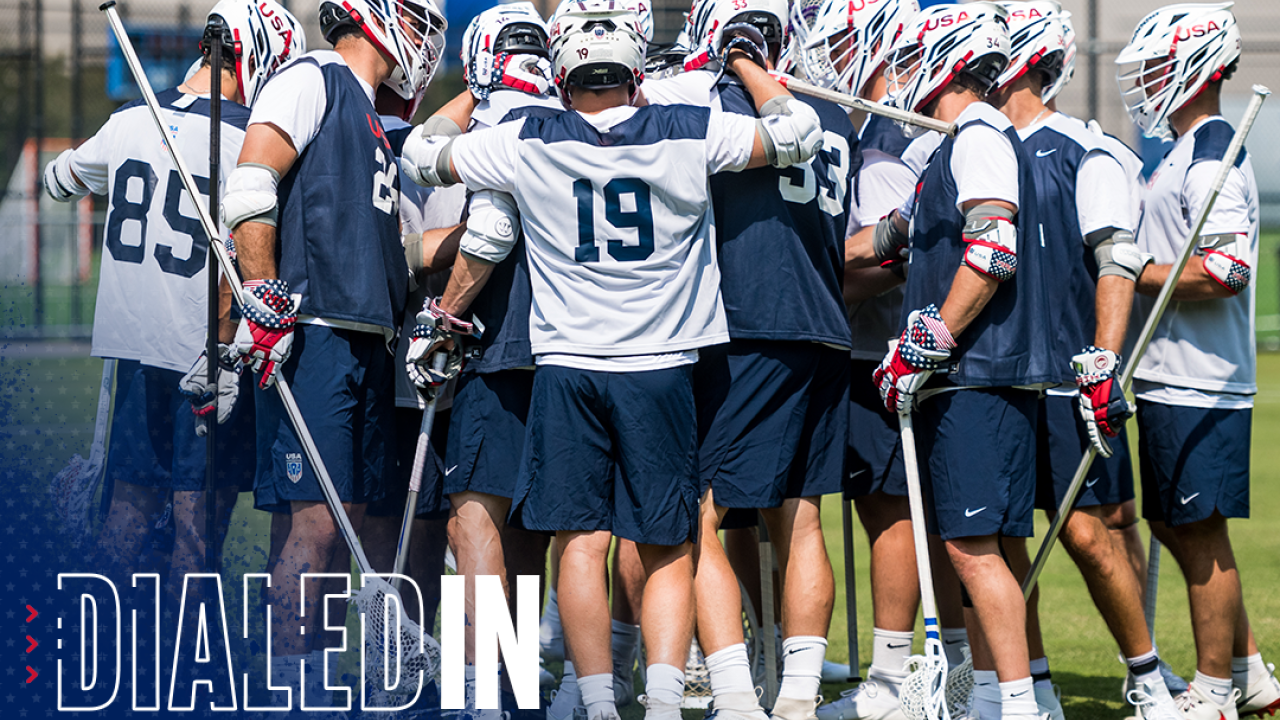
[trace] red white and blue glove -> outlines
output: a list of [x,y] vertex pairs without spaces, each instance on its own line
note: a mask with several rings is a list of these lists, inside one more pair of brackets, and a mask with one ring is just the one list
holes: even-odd
[[237,401],[243,365],[232,346],[219,343],[218,350],[216,383],[208,383],[208,353],[203,351],[192,367],[182,378],[179,383],[180,392],[188,398],[193,412],[196,416],[195,431],[197,436],[204,437],[208,432],[209,415],[213,413],[215,397],[218,425],[226,423]]
[[262,373],[258,385],[265,390],[274,384],[279,367],[290,355],[294,327],[301,295],[290,295],[288,282],[278,279],[244,281],[241,312],[243,317],[236,334],[235,348],[243,363],[252,365],[252,371]]
[[1119,378],[1122,360],[1115,352],[1089,345],[1071,359],[1079,391],[1080,413],[1086,425],[1091,443],[1103,458],[1111,457],[1112,451],[1108,438],[1116,438],[1123,424],[1134,414],[1134,408],[1124,395]]
[[547,93],[552,75],[551,63],[545,58],[526,53],[499,55],[495,60],[496,69],[499,75],[499,82],[504,86],[534,95],[542,95]]
[[887,410],[898,414],[909,413],[914,409],[916,393],[936,370],[947,363],[956,344],[936,306],[931,304],[924,309],[912,311],[908,316],[906,329],[874,373],[873,378]]
[[[439,307],[439,299],[429,297],[416,317],[417,323],[406,355],[406,370],[411,381],[429,400],[439,387],[458,375],[463,363],[463,353],[460,337],[475,335],[475,326],[448,313]],[[444,369],[439,371],[432,367],[432,359],[437,351],[447,354]]]

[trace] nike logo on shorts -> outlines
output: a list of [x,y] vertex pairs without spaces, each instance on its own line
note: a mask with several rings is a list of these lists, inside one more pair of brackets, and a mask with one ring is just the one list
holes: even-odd
[[1047,156],[1056,152],[1057,150],[1055,147],[1054,149],[1050,149],[1046,151],[1036,151],[1036,157],[1042,158]]
[[450,475],[453,471],[457,469],[458,465],[456,465],[449,468],[448,468],[444,471],[444,475],[446,476]]
[[1088,487],[1092,487],[1099,482],[1100,478],[1095,478],[1089,481],[1086,481],[1085,486]]
[[975,510],[965,509],[965,515],[968,519],[972,517],[987,509],[988,506],[984,506]]
[[1198,492],[1188,497],[1182,497],[1180,500],[1181,504],[1185,505],[1202,493]]

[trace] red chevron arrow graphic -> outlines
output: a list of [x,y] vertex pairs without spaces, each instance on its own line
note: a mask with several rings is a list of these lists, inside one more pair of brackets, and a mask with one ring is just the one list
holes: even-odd
[[32,683],[38,676],[38,672],[33,668],[31,666],[27,666],[26,668],[30,675],[26,682],[28,684]]
[[27,623],[29,623],[38,616],[38,612],[30,605],[26,605],[26,608],[30,613],[26,620]]
[[26,651],[27,653],[31,653],[38,645],[38,642],[31,636],[27,634],[26,638],[30,644]]

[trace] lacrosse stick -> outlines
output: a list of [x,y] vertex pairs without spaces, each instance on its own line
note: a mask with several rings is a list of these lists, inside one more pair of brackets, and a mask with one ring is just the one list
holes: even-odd
[[759,522],[761,607],[761,632],[764,654],[764,682],[762,702],[766,707],[771,707],[777,697],[779,685],[778,645],[775,630],[777,621],[775,617],[774,606],[775,589],[773,580],[774,560],[773,546],[765,523],[761,515]]
[[895,121],[914,125],[954,137],[958,129],[954,124],[935,119],[925,115],[862,99],[862,98],[817,86],[789,75],[774,72],[770,74],[783,86],[791,91],[837,104],[870,114],[880,115]]
[[908,660],[909,675],[901,686],[900,699],[902,710],[910,720],[949,720],[946,697],[948,666],[940,634],[926,534],[923,501],[911,412],[904,412],[899,414],[902,446],[925,633],[924,656],[914,656]]
[[[1145,323],[1135,345],[1129,362],[1123,370],[1120,379],[1122,391],[1128,392],[1140,361],[1154,335],[1158,323],[1172,298],[1175,286],[1194,250],[1208,216],[1236,159],[1240,152],[1264,101],[1271,91],[1263,86],[1254,84],[1252,98],[1223,158],[1221,165],[1192,230],[1157,297],[1152,311]],[[1029,597],[1065,522],[1080,494],[1087,474],[1097,454],[1096,448],[1090,443],[1080,463],[1047,534],[1023,583],[1024,597]]]
[[847,639],[849,664],[848,682],[861,682],[858,640],[858,630],[855,556],[853,532],[852,501],[841,498],[844,559],[844,570],[846,590]]
[[[445,388],[441,385],[435,392],[423,412],[409,484],[409,490],[399,535],[393,569],[393,586],[399,591],[400,579],[404,572],[408,557],[413,521],[415,517],[422,477],[430,447],[430,437],[434,424],[438,398]],[[433,369],[438,373],[442,373],[447,359],[445,353],[437,353],[433,359]]]
[[[211,240],[207,261],[207,285],[208,293],[206,350],[208,387],[215,388],[211,419],[206,425],[205,510],[205,566],[207,572],[215,572],[218,564],[216,517],[217,508],[216,485],[216,449],[218,388],[218,374],[221,368],[218,361],[219,299],[219,277],[216,271],[216,256],[212,248],[217,243]],[[222,32],[222,17],[214,15],[209,18],[209,23],[216,24],[217,30],[211,39],[210,128],[209,163],[209,214],[211,218],[219,217],[221,144],[220,146],[223,53]]]
[[[328,507],[343,538],[355,559],[362,576],[363,587],[349,599],[363,615],[362,622],[370,632],[365,632],[366,652],[374,660],[369,668],[380,687],[385,687],[385,675],[391,667],[399,667],[403,672],[395,697],[415,698],[421,689],[419,673],[431,678],[438,672],[440,652],[438,643],[407,618],[401,608],[398,593],[388,581],[376,576],[360,544],[316,445],[302,417],[288,383],[282,374],[277,376],[275,387],[314,471]],[[153,120],[196,211],[237,303],[242,303],[243,287],[215,225],[200,197],[193,178],[182,157],[168,140],[166,125],[157,101],[115,7],[115,0],[110,0],[99,7],[105,12],[134,78],[140,88]],[[397,605],[397,612],[389,613],[392,597]]]
[[1150,640],[1154,644],[1154,633],[1161,553],[1161,542],[1153,535],[1150,540],[1144,607],[1144,613]]
[[47,492],[54,508],[70,537],[77,539],[87,536],[89,532],[89,505],[104,476],[112,410],[112,398],[118,360],[106,359],[104,363],[97,410],[95,418],[94,435],[88,460],[75,453],[65,468],[59,472],[51,482]]

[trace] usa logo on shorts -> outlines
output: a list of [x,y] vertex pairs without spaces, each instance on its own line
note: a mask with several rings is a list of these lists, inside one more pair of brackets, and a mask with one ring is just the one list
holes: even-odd
[[288,479],[295,484],[299,482],[302,476],[302,457],[300,453],[286,453],[286,471]]

